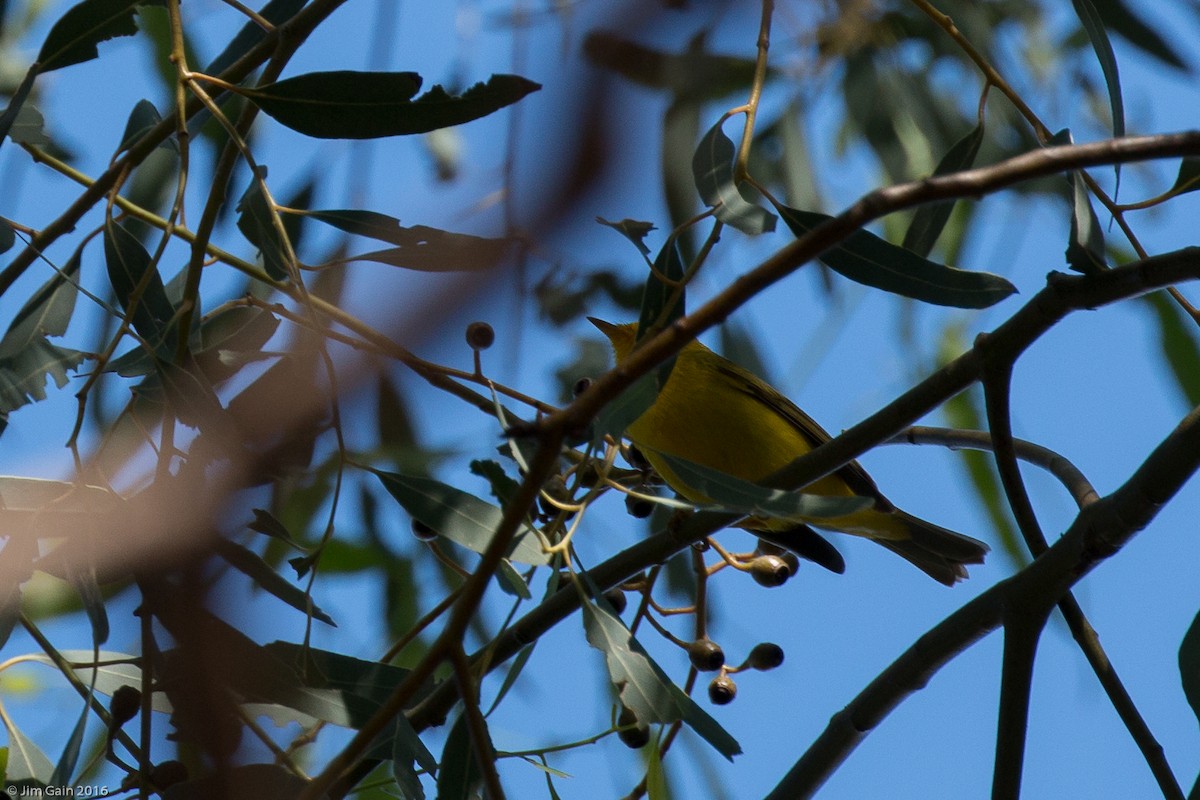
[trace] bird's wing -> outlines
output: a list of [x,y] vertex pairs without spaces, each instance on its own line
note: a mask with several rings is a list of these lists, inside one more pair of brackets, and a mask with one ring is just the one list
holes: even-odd
[[[819,424],[784,395],[746,370],[724,359],[717,359],[714,367],[729,379],[729,384],[766,406],[772,411],[784,417],[815,447],[828,441],[832,438]],[[855,494],[875,498],[877,502],[877,509],[881,506],[892,507],[890,502],[881,493],[873,480],[857,461],[851,461],[834,473],[846,483]]]

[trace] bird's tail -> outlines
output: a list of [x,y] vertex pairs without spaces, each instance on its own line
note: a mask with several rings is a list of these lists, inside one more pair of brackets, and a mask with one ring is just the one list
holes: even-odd
[[989,547],[981,541],[932,524],[895,508],[890,514],[896,522],[900,523],[908,534],[907,538],[874,538],[876,542],[898,554],[941,583],[951,585],[967,577],[966,565],[982,563]]

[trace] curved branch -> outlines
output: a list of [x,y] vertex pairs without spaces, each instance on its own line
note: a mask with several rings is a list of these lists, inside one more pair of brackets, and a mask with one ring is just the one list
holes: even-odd
[[1000,625],[1006,605],[1036,597],[1056,599],[1132,538],[1171,499],[1200,466],[1200,407],[1190,412],[1123,485],[1109,495],[1083,509],[1063,536],[1030,566],[979,595],[921,637],[842,710],[769,795],[766,800],[793,800],[811,796],[849,755],[861,739],[909,695],[921,688],[928,678],[956,654]]

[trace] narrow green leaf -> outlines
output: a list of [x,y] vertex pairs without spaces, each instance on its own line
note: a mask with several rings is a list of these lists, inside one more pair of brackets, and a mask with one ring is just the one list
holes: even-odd
[[282,237],[275,225],[272,206],[263,190],[261,181],[265,181],[267,176],[267,166],[260,166],[257,175],[251,177],[250,183],[237,204],[238,217],[237,226],[248,241],[259,249],[265,271],[275,280],[287,280],[289,273],[289,261]]
[[348,233],[376,239],[398,245],[408,244],[411,240],[411,236],[397,218],[374,211],[353,209],[333,209],[329,210],[308,210],[303,212],[305,216],[314,218]]
[[[902,242],[903,247],[923,257],[929,254],[945,226],[954,207],[954,201],[943,201],[920,206],[915,213]],[[957,141],[943,157],[933,172],[934,176],[950,174],[968,169],[973,165],[984,137],[984,127],[981,121],[973,130]]]
[[0,115],[0,144],[10,135],[20,116],[38,73],[36,65],[30,67],[21,83],[14,92],[7,107]]
[[460,714],[452,726],[445,742],[440,761],[437,784],[437,800],[473,800],[478,796],[476,791],[481,782],[480,770],[474,754],[464,714]]
[[[832,269],[847,278],[868,286],[936,305],[977,309],[994,305],[1015,292],[1016,288],[1005,278],[991,273],[962,270],[934,262],[884,240],[861,228],[854,232],[840,244],[824,252],[819,258]],[[782,218],[796,236],[801,237],[832,218],[822,214],[777,206]]]
[[611,682],[618,692],[622,703],[633,712],[638,721],[647,724],[660,723],[667,724],[682,720],[719,752],[730,760],[741,751],[740,745],[687,695],[675,686],[634,637],[622,621],[607,609],[585,599],[582,608],[586,636],[589,644],[604,653]]
[[0,360],[0,431],[2,431],[8,413],[32,402],[39,402],[47,398],[46,387],[47,378],[53,379],[56,386],[61,389],[68,381],[68,371],[77,367],[88,356],[84,353],[55,345],[43,338],[33,340],[26,349],[8,359]]
[[103,596],[100,590],[94,571],[88,570],[72,573],[71,580],[80,598],[91,628],[94,648],[98,648],[109,639],[110,627]]
[[789,519],[810,519],[837,518],[861,511],[874,504],[870,498],[855,496],[831,496],[808,494],[767,488],[674,456],[659,454],[686,484],[726,508],[750,515]]
[[523,576],[519,573],[508,559],[502,559],[497,570],[496,575],[499,586],[506,593],[524,600],[532,600],[532,594]]
[[251,510],[254,516],[253,522],[247,523],[247,528],[284,542],[294,548],[301,549],[301,545],[293,538],[283,523],[268,511],[263,509],[256,508]]
[[391,756],[392,772],[401,800],[425,800],[425,793],[414,763],[414,747],[418,747],[429,756],[433,769],[429,770],[430,774],[436,774],[436,762],[420,740],[404,713],[395,716],[395,725],[391,735],[392,749]]
[[[122,686],[141,686],[141,671],[136,664],[138,657],[133,655],[114,651],[99,651],[98,660],[93,661],[94,651],[90,649],[62,650],[58,653],[71,665],[73,674],[81,683],[92,685],[94,679],[94,691],[100,694],[110,696]],[[152,700],[152,707],[155,712],[170,713],[172,707],[166,697],[160,692],[154,692]],[[54,662],[47,656],[40,654],[29,656],[38,662],[53,666]],[[91,667],[93,663],[102,664],[97,668]]]
[[[12,789],[29,788],[48,785],[54,772],[54,766],[34,742],[30,739],[5,714],[3,721],[9,737],[7,769],[5,780],[6,788]],[[29,796],[38,796],[32,792]]]
[[647,757],[648,761],[645,780],[646,784],[646,791],[648,800],[669,800],[670,796],[666,780],[666,776],[662,761],[662,755],[657,741],[651,741]]
[[715,214],[720,221],[752,236],[775,230],[776,216],[747,199],[735,183],[734,176],[735,147],[732,141],[724,134],[719,121],[702,138],[693,157],[693,174],[697,189],[704,203],[714,208]]
[[112,222],[104,227],[104,249],[109,278],[118,302],[129,313],[134,328],[150,345],[154,350],[165,358],[173,358],[177,329],[173,322],[175,309],[166,296],[164,284],[148,253],[136,237],[120,224]]
[[421,77],[415,73],[333,71],[308,73],[261,87],[236,89],[267,114],[289,128],[313,137],[361,139],[421,133],[464,123],[487,115],[516,102],[541,86],[520,76],[497,74],[456,97],[437,86],[416,99],[412,99],[421,86]]
[[69,736],[49,782],[49,787],[66,787],[72,784],[72,778],[77,764],[88,719],[92,713],[88,703],[93,696],[90,688],[78,719]]
[[220,540],[216,547],[218,554],[236,569],[250,578],[258,586],[295,609],[335,628],[336,624],[330,616],[318,607],[308,594],[282,577],[257,554],[233,542],[226,540]]
[[512,252],[514,240],[487,238],[447,231],[422,225],[399,229],[402,242],[399,246],[340,258],[337,262],[371,261],[401,268],[430,272],[465,271],[482,271],[494,267]]
[[16,233],[11,223],[7,220],[0,218],[0,253],[6,252],[12,248],[16,242]]
[[1103,230],[1092,206],[1089,193],[1081,173],[1075,171],[1071,176],[1073,203],[1069,243],[1065,253],[1066,260],[1073,270],[1086,274],[1093,274],[1108,269],[1105,248]]
[[596,221],[615,230],[635,245],[642,255],[648,257],[651,251],[644,241],[649,232],[655,230],[655,226],[649,222],[634,220],[628,218],[613,222],[597,216]]
[[[389,493],[412,516],[442,536],[477,553],[485,552],[503,517],[501,509],[467,493],[433,479],[371,469]],[[515,537],[507,555],[513,560],[522,563],[538,565],[548,563],[537,535],[528,528]]]
[[[1072,0],[1072,4],[1093,47],[1101,67],[1109,95],[1113,127],[1113,137],[1118,138],[1125,136],[1124,108],[1117,61],[1103,22],[1091,0]],[[1114,166],[1119,186],[1120,172],[1120,164]]]
[[265,309],[240,306],[224,309],[201,321],[195,356],[209,380],[219,382],[231,377],[246,363],[269,357],[263,351],[263,347],[275,333],[281,320]]
[[76,251],[61,270],[40,287],[26,302],[16,315],[0,342],[0,361],[17,357],[37,340],[46,336],[61,336],[65,334],[73,313],[78,292],[76,281],[80,266],[80,253]]
[[511,663],[491,705],[484,716],[489,716],[498,706],[521,674],[533,653],[537,642],[536,640],[521,649]]
[[1150,306],[1155,314],[1159,330],[1159,342],[1162,352],[1174,375],[1177,386],[1188,409],[1200,405],[1200,341],[1197,337],[1196,328],[1192,321],[1168,295],[1161,291],[1143,297],[1143,302]]
[[40,73],[48,72],[98,57],[98,44],[116,37],[135,35],[138,30],[133,16],[137,6],[145,4],[162,4],[162,0],[84,0],[68,10],[54,25],[49,32],[37,57],[37,68]]
[[1109,30],[1116,33],[1136,47],[1167,65],[1182,72],[1189,72],[1189,67],[1183,58],[1159,33],[1144,22],[1130,10],[1124,0],[1093,0],[1093,4]]

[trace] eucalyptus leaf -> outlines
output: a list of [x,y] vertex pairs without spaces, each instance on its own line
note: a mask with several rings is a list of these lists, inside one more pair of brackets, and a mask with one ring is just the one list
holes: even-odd
[[519,100],[541,86],[520,76],[497,74],[454,97],[438,86],[413,100],[422,83],[421,76],[412,72],[371,72],[333,71],[308,73],[260,87],[236,89],[267,114],[289,128],[312,137],[362,139],[421,133],[464,123],[490,114]]
[[122,225],[111,221],[104,228],[104,249],[108,275],[116,298],[129,315],[134,328],[156,353],[167,359],[174,359],[174,342],[178,335],[174,324],[175,308],[167,297],[162,279],[146,250],[137,238]]
[[1196,716],[1200,720],[1200,613],[1198,613],[1186,632],[1181,642],[1178,654],[1178,663],[1184,695]]
[[[868,286],[936,305],[976,309],[990,307],[1016,292],[1016,288],[1005,278],[991,273],[962,270],[928,260],[902,247],[894,245],[863,229],[858,229],[843,241],[819,255],[820,260],[832,269],[847,278]],[[819,213],[802,211],[781,205],[776,208],[796,237],[801,237],[832,218]]]
[[[262,41],[268,34],[256,20],[248,20],[220,54],[204,68],[204,72],[209,75],[219,75]],[[260,17],[277,26],[287,21],[303,8],[308,0],[269,0],[258,12]]]
[[[941,201],[920,206],[915,213],[905,235],[901,246],[921,256],[928,256],[947,222],[954,207],[954,201]],[[984,137],[984,126],[981,122],[967,134],[956,142],[938,164],[933,173],[934,176],[946,175],[968,169],[973,166]]]
[[582,606],[585,631],[589,644],[604,653],[609,676],[621,699],[622,704],[631,710],[639,722],[647,725],[657,723],[668,724],[682,720],[726,758],[731,759],[742,751],[739,744],[714,720],[672,682],[648,654],[621,620],[604,607],[585,599]]
[[[1072,0],[1073,7],[1092,45],[1103,72],[1109,96],[1112,117],[1113,138],[1119,138],[1125,135],[1124,107],[1117,60],[1103,22],[1091,0]],[[1114,167],[1119,185],[1121,163],[1117,162]]]
[[808,494],[767,488],[681,458],[659,453],[671,469],[684,483],[725,508],[749,515],[788,519],[810,519],[819,524],[820,519],[830,519],[849,515],[873,506],[873,499],[859,496],[835,496]]
[[693,39],[686,51],[677,54],[660,51],[637,43],[610,32],[598,31],[587,34],[583,46],[584,53],[592,63],[614,72],[635,83],[652,88],[666,90],[689,101],[718,99],[749,87],[753,79],[756,62],[752,59],[714,54],[705,51],[703,36]]
[[334,620],[313,602],[310,595],[281,576],[257,554],[231,541],[221,539],[216,546],[217,553],[233,567],[247,576],[258,586],[295,609],[331,626],[336,627]]
[[258,248],[266,273],[276,280],[286,280],[289,275],[289,259],[283,238],[274,223],[275,216],[271,202],[262,189],[267,176],[267,166],[260,166],[256,175],[252,176],[249,185],[238,202],[237,208],[238,214],[237,227],[251,244]]
[[467,234],[456,233],[421,225],[398,229],[394,235],[399,246],[343,257],[337,261],[372,261],[406,269],[429,272],[480,271],[492,268],[509,256],[514,246],[514,240],[479,237]]
[[724,134],[719,121],[707,132],[698,145],[693,158],[693,173],[697,189],[704,203],[712,207],[717,218],[722,222],[752,236],[775,230],[776,216],[747,199],[735,182],[734,167],[736,152],[733,142]]
[[80,267],[80,254],[77,250],[59,272],[57,272],[30,297],[16,315],[0,342],[0,361],[14,358],[40,338],[47,336],[61,336],[65,334],[74,311],[78,290],[76,282]]
[[[11,796],[16,796],[14,789],[28,787],[47,786],[51,780],[55,767],[35,743],[24,734],[12,721],[7,714],[2,717],[9,738],[7,763],[4,783]],[[41,795],[30,791],[29,796],[35,797]]]
[[45,73],[99,57],[98,44],[116,37],[135,35],[138,31],[133,14],[139,5],[153,4],[162,5],[164,0],[84,0],[65,12],[51,28],[44,41],[37,58],[38,73]]
[[[447,539],[478,553],[484,553],[503,517],[501,509],[476,497],[434,479],[372,469],[385,488],[412,517]],[[538,565],[547,563],[547,557],[536,534],[529,528],[515,536],[507,554],[508,558],[522,563]]]
[[38,74],[36,64],[28,70],[24,78],[12,95],[6,108],[0,115],[0,144],[10,135],[20,116]]
[[1071,268],[1084,274],[1094,274],[1109,268],[1106,259],[1103,230],[1092,206],[1087,187],[1080,172],[1073,172],[1071,177],[1073,205],[1068,246],[1065,255],[1067,261]]
[[1182,158],[1176,180],[1171,189],[1173,193],[1182,194],[1200,190],[1200,157],[1194,156],[1187,156]]
[[475,800],[478,796],[477,789],[481,782],[481,776],[464,715],[460,714],[451,727],[443,748],[437,782],[437,800]]

